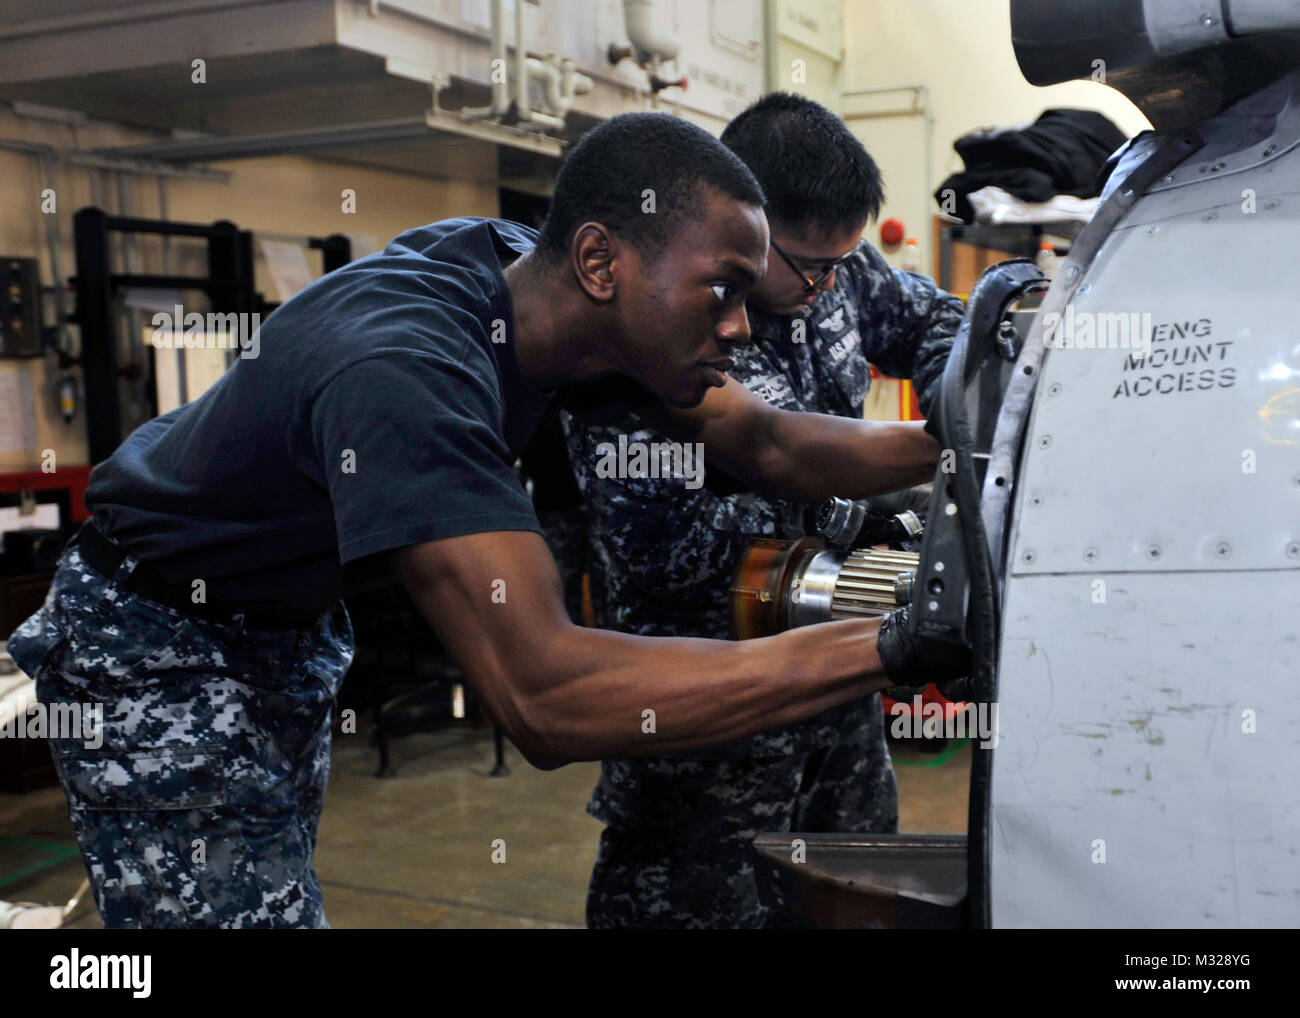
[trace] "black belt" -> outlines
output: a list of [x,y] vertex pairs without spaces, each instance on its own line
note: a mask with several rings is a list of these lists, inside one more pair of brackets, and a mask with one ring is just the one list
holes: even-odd
[[[313,626],[320,615],[267,614],[263,611],[246,610],[236,605],[193,603],[190,586],[167,580],[146,564],[140,561],[124,584],[125,589],[144,598],[174,609],[188,616],[229,624],[242,614],[246,626],[251,629],[283,631]],[[111,581],[128,553],[103,534],[91,519],[84,524],[73,539],[79,548],[83,561]]]

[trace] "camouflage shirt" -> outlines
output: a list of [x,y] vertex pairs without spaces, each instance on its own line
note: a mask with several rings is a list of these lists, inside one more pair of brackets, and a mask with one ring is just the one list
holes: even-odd
[[[619,442],[667,443],[671,440],[630,414],[609,424],[589,425],[566,413],[562,415],[571,462],[588,511],[598,625],[635,634],[728,638],[728,586],[749,537],[801,538],[806,503],[766,498],[752,492],[720,493],[716,484],[692,485],[682,476],[610,477],[598,465]],[[869,362],[889,376],[912,379],[923,411],[930,408],[964,309],[958,299],[938,289],[930,278],[893,269],[867,241],[836,273],[835,285],[795,316],[775,316],[750,310],[751,343],[733,350],[731,378],[779,408],[861,419],[870,382]],[[865,698],[798,724],[690,755],[709,759],[782,755],[853,738],[877,698]]]

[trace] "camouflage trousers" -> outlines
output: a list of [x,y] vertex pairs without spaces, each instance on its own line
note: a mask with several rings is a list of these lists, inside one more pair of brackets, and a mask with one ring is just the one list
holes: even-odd
[[847,742],[787,756],[708,761],[665,759],[605,761],[589,812],[606,822],[587,896],[588,928],[760,928],[770,923],[771,911],[760,902],[755,881],[752,842],[758,832],[851,833],[892,833],[898,829],[897,787],[883,733],[878,740]]
[[109,579],[85,565],[75,544],[66,549],[43,607],[12,635],[7,646],[18,665],[36,680],[37,697],[52,713],[56,704],[98,705],[98,731],[88,740],[83,733],[51,732],[50,745],[102,921],[109,928],[231,927],[328,928],[312,858],[328,774],[333,701],[354,654],[352,627],[342,602],[304,629],[273,632],[193,618],[123,589],[137,561],[129,556]]

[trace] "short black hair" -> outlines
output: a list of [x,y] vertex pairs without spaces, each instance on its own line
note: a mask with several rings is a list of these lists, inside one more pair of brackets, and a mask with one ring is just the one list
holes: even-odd
[[[630,113],[616,116],[587,132],[571,150],[559,171],[548,216],[541,227],[537,250],[549,258],[566,254],[577,227],[588,220],[602,223],[646,253],[654,256],[666,246],[675,224],[695,212],[704,185],[742,202],[762,209],[765,196],[752,173],[739,158],[705,130],[677,117],[660,113]],[[648,190],[653,191],[653,215],[645,210]]]
[[828,234],[855,227],[878,216],[885,195],[879,167],[840,117],[814,101],[791,93],[775,92],[762,97],[732,120],[720,138],[754,173],[766,195],[768,218],[781,226],[801,230],[814,227]]

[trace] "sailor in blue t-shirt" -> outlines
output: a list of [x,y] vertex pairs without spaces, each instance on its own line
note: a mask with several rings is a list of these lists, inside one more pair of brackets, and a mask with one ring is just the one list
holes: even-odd
[[536,765],[690,750],[786,724],[933,672],[962,675],[964,655],[908,636],[900,618],[835,623],[748,642],[645,638],[573,626],[533,511],[511,466],[551,399],[592,421],[631,410],[760,490],[860,497],[928,479],[940,450],[918,424],[879,425],[775,410],[726,378],[729,350],[750,338],[744,298],[766,269],[769,236],[761,190],[745,166],[706,132],[665,114],[619,116],[592,131],[569,153],[541,234],[496,220],[456,219],[404,233],[383,251],[326,276],[280,307],[262,326],[256,358],[241,359],[199,400],[139,428],[91,477],[86,499],[93,518],[66,550],[45,605],[9,639],[11,656],[35,679],[41,702],[103,705],[95,740],[50,740],[79,844],[105,926],[327,926],[311,859],[328,770],[332,700],[353,657],[352,630],[339,595],[391,575],[401,581],[491,714]]

